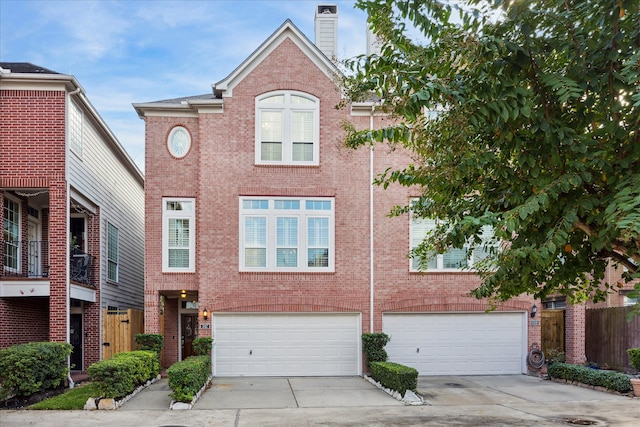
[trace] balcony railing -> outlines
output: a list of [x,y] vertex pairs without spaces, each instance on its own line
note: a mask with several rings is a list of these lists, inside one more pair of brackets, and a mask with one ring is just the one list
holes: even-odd
[[[49,241],[5,241],[3,240],[0,245],[0,251],[4,260],[4,266],[0,271],[0,277],[33,278],[48,278],[50,275],[50,262]],[[95,257],[88,254],[75,251],[70,254],[69,276],[71,281],[90,286],[95,288],[94,269]]]

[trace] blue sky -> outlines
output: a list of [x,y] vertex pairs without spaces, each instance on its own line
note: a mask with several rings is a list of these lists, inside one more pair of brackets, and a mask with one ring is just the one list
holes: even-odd
[[0,62],[30,62],[64,74],[74,75],[85,90],[88,98],[136,163],[144,172],[144,123],[136,114],[131,104],[207,93],[211,90],[211,85],[227,76],[288,18],[313,42],[315,7],[321,3],[338,5],[338,53],[341,60],[366,52],[366,14],[353,8],[354,1],[286,0],[187,0],[179,1],[157,0],[128,0],[120,1],[98,0],[0,0]]

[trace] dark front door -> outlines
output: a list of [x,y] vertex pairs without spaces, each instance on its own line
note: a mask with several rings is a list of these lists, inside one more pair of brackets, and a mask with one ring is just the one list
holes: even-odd
[[193,355],[193,341],[195,337],[198,315],[184,314],[182,316],[182,361],[188,357]]
[[73,347],[72,352],[70,357],[71,367],[72,370],[83,370],[83,359],[82,336],[82,314],[71,314],[70,321],[70,343]]

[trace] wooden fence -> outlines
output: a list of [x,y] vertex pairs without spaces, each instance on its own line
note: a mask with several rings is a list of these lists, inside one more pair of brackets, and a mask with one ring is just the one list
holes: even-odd
[[135,335],[144,332],[144,312],[139,310],[130,309],[126,310],[110,310],[104,309],[102,318],[103,344],[102,359],[109,359],[115,354],[126,351],[130,351],[136,349],[135,339]]
[[541,310],[541,348],[544,354],[546,355],[550,349],[556,349],[560,351],[565,351],[565,310]]
[[628,356],[626,352],[628,348],[640,347],[640,316],[635,315],[629,323],[626,316],[634,307],[612,307],[608,308],[590,309],[586,310],[586,318],[585,333],[587,361],[596,363],[601,366],[607,366],[617,369],[630,369]]

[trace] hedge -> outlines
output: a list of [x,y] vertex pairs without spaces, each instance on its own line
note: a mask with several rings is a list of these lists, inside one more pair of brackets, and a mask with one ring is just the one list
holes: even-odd
[[176,401],[190,403],[199,390],[206,384],[211,374],[211,358],[206,354],[201,356],[193,356],[174,364],[167,369],[168,383],[172,391],[169,395]]
[[397,391],[404,396],[406,390],[415,390],[417,386],[418,371],[416,369],[392,362],[371,362],[371,377],[387,388]]
[[113,398],[121,398],[133,392],[136,388],[157,377],[159,373],[159,365],[157,355],[154,351],[142,350],[126,352],[116,354],[110,359],[97,362],[92,365],[88,368],[88,373],[91,380],[95,382],[97,387],[101,395],[98,397]]
[[637,370],[640,371],[640,348],[629,348],[631,349],[627,349],[628,357],[629,357],[630,365]]
[[629,376],[616,371],[607,371],[589,368],[581,365],[576,365],[557,362],[548,366],[548,375],[552,378],[562,379],[582,383],[588,385],[602,387],[622,393],[630,392],[632,388]]
[[67,361],[72,351],[72,347],[69,343],[46,342],[35,342],[16,345],[0,350],[0,398],[5,398],[10,395],[27,396],[37,392],[59,387],[68,377],[69,370]]
[[371,362],[386,362],[388,356],[386,351],[384,348],[386,344],[390,341],[390,337],[384,333],[363,333],[361,336],[366,363],[370,367]]
[[193,340],[192,344],[193,348],[193,351],[196,356],[209,355],[211,354],[213,339],[210,337],[200,337]]

